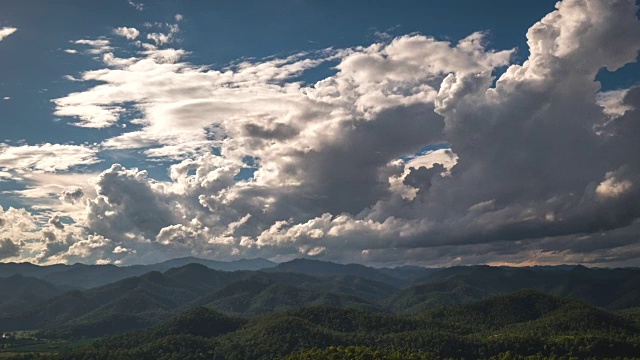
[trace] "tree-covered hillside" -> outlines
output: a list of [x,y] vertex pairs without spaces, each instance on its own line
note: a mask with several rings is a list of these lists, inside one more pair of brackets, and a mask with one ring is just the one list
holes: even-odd
[[[84,268],[89,279],[98,274],[109,273],[108,278],[120,276],[122,271],[132,271],[120,268],[83,265],[41,267],[29,264],[0,264],[0,273],[25,272],[0,279],[0,331],[37,330],[42,337],[60,339],[94,338],[152,326],[191,308],[204,307],[229,315],[247,317],[307,306],[326,306],[410,315],[422,314],[455,304],[466,304],[524,289],[533,289],[542,293],[578,300],[611,311],[618,311],[640,307],[640,269],[593,269],[577,266],[519,268],[480,266],[428,269],[417,267],[375,268],[354,264],[347,265],[311,260],[295,260],[263,270],[219,271],[210,267],[264,266],[272,263],[258,259],[226,263],[186,258],[149,266],[158,268],[180,265],[163,271],[152,271],[89,289],[71,289],[64,285],[56,285],[42,279],[54,274],[72,273],[71,280]],[[198,263],[182,264],[192,260]]]
[[91,359],[100,360],[137,359],[288,359],[570,359],[625,359],[640,358],[640,327],[634,318],[608,312],[577,301],[547,295],[533,291],[520,291],[515,293],[468,304],[451,306],[407,316],[345,308],[325,307],[304,307],[248,318],[231,317],[206,308],[192,309],[150,329],[102,339],[87,347],[51,355],[29,355],[22,358],[61,360]]

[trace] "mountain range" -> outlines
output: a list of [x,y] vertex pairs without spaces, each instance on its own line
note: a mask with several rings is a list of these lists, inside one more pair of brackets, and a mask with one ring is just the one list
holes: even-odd
[[193,263],[201,264],[209,268],[224,271],[257,270],[276,266],[278,264],[262,258],[250,259],[242,259],[228,262],[203,259],[192,257],[185,257],[168,260],[164,262],[148,265],[118,266],[110,264],[104,265],[87,265],[78,263],[71,265],[58,264],[47,266],[40,266],[26,262],[20,263],[0,263],[0,277],[8,277],[14,275],[20,275],[32,277],[44,280],[54,285],[85,289],[104,285],[130,277],[139,276],[149,272],[156,271],[163,272],[173,268]]
[[640,323],[631,317],[602,310],[579,301],[547,295],[533,290],[521,290],[508,295],[493,296],[485,300],[439,308],[409,316],[347,308],[316,306],[297,308],[246,318],[221,313],[205,307],[191,309],[148,329],[102,339],[82,348],[37,359],[62,360],[91,359],[99,360],[126,359],[283,359],[287,360],[368,359],[406,360],[461,359],[637,359],[640,352]]
[[640,269],[602,269],[573,266],[515,268],[511,267],[467,266],[432,269],[419,267],[376,268],[355,264],[340,264],[315,260],[299,259],[277,264],[264,259],[241,260],[228,263],[194,258],[181,258],[158,264],[121,267],[110,265],[63,265],[41,266],[25,263],[0,264],[0,293],[6,295],[0,296],[0,331],[39,330],[46,337],[97,337],[152,326],[189,309],[203,307],[232,316],[254,316],[308,306],[325,306],[356,309],[377,313],[418,314],[451,305],[471,303],[529,288],[545,294],[582,301],[598,308],[615,311],[640,307]]

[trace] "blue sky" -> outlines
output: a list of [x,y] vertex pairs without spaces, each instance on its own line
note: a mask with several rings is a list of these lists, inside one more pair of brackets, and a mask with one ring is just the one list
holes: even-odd
[[[95,143],[124,132],[117,128],[96,130],[67,126],[68,119],[52,115],[55,110],[51,100],[87,88],[87,84],[78,84],[65,79],[66,74],[74,76],[83,71],[100,68],[100,64],[91,57],[65,53],[71,42],[80,39],[110,36],[112,29],[120,26],[137,27],[149,22],[175,22],[175,14],[184,15],[178,45],[191,53],[186,58],[192,63],[221,68],[241,59],[261,58],[280,56],[332,47],[341,48],[366,45],[381,40],[382,33],[393,36],[415,33],[427,34],[445,40],[456,41],[477,30],[489,31],[488,40],[495,49],[519,49],[514,59],[526,57],[528,53],[524,34],[530,25],[553,8],[555,1],[530,2],[513,9],[506,0],[490,8],[472,1],[435,2],[417,1],[371,3],[366,1],[341,2],[275,1],[271,2],[253,1],[222,3],[199,1],[187,4],[176,1],[148,1],[143,4],[143,11],[139,11],[126,1],[97,1],[90,3],[79,1],[63,1],[52,3],[37,1],[7,1],[2,4],[0,24],[21,29],[3,43],[3,52],[12,55],[0,57],[0,65],[4,70],[0,96],[12,98],[0,104],[6,121],[0,122],[0,130],[6,143]],[[166,164],[146,163],[134,154],[116,152],[101,154],[108,160],[146,168],[158,179],[166,179]],[[310,81],[318,80],[332,74],[331,63],[303,74],[303,79]],[[19,199],[5,195],[4,204],[19,205]],[[110,163],[99,163],[85,170],[104,170]],[[20,184],[6,183],[0,185],[4,189],[20,188]],[[619,79],[613,79],[610,86],[615,87]],[[120,47],[121,53],[132,50]]]
[[553,8],[555,1],[528,2],[513,10],[508,1],[497,2],[490,8],[473,1],[455,1],[447,2],[425,1],[384,2],[375,4],[365,1],[342,2],[272,1],[217,2],[198,1],[187,4],[176,1],[145,2],[144,11],[137,11],[125,1],[62,1],[51,3],[37,1],[5,1],[1,6],[0,24],[20,29],[3,43],[3,52],[13,54],[0,59],[3,72],[2,95],[12,97],[11,101],[3,104],[3,114],[14,121],[2,122],[2,133],[7,140],[34,143],[53,141],[60,142],[101,141],[105,134],[64,126],[54,121],[52,99],[87,86],[65,80],[64,76],[100,67],[91,57],[75,56],[62,52],[72,40],[110,35],[112,29],[119,26],[139,27],[146,22],[172,22],[176,14],[183,14],[186,20],[181,24],[180,47],[192,52],[187,58],[192,63],[222,67],[241,58],[262,58],[333,47],[339,48],[370,44],[380,39],[377,33],[383,32],[393,36],[414,33],[427,34],[442,39],[458,40],[475,31],[487,30],[492,48],[501,49],[519,48],[517,57],[527,57],[525,33],[529,26]]
[[[630,0],[614,3],[592,0],[590,7],[570,0],[556,8],[556,1],[482,3],[471,1],[243,1],[237,2],[181,1],[5,1],[0,3],[0,29],[16,29],[0,41],[0,204],[7,219],[24,218],[21,226],[5,227],[2,235],[13,242],[0,261],[22,259],[41,262],[136,263],[160,260],[179,254],[223,259],[262,256],[278,260],[304,255],[345,262],[345,253],[372,264],[530,263],[589,262],[596,264],[636,264],[634,259],[615,255],[629,251],[630,239],[615,247],[596,245],[637,236],[635,209],[624,200],[635,195],[635,162],[626,158],[635,150],[621,128],[634,115],[633,94],[640,78],[637,56],[637,4]],[[574,194],[609,197],[586,205],[573,199]],[[588,209],[595,225],[579,224],[578,209]],[[574,246],[593,242],[588,251],[574,252]],[[487,258],[475,256],[479,247],[488,250]],[[81,188],[78,199],[62,196]]]

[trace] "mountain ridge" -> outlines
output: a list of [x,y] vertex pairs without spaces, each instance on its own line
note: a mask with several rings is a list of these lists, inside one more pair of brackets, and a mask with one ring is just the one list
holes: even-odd
[[[303,306],[320,305],[363,309],[369,311],[413,315],[452,305],[461,305],[530,288],[545,294],[583,301],[595,306],[614,311],[640,307],[640,269],[594,269],[583,267],[567,267],[538,269],[482,266],[472,266],[431,269],[408,267],[396,269],[367,267],[359,264],[340,264],[314,260],[295,260],[264,269],[227,271],[213,269],[205,265],[216,264],[207,261],[172,267],[183,262],[189,262],[192,258],[181,258],[174,262],[162,264],[169,270],[162,271],[146,268],[147,272],[91,288],[72,290],[40,279],[18,275],[14,278],[0,278],[0,285],[18,281],[27,288],[15,292],[11,310],[0,314],[0,331],[27,330],[43,330],[49,333],[102,336],[152,325],[192,307],[207,307],[236,316],[254,316]],[[22,302],[40,288],[51,290],[37,292],[43,296]],[[97,269],[110,271],[119,267],[110,266]],[[90,277],[101,272],[88,272]],[[92,269],[85,265],[78,269]],[[130,322],[130,327],[121,322]]]

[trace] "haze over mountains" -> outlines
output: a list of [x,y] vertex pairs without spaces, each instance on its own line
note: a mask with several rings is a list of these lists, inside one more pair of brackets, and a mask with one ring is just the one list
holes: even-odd
[[0,277],[19,275],[27,276],[45,280],[55,285],[70,286],[76,288],[89,288],[103,285],[129,277],[138,276],[153,271],[163,272],[171,268],[193,263],[201,264],[213,269],[226,271],[245,270],[257,270],[275,266],[275,263],[265,259],[244,259],[228,262],[188,257],[169,260],[161,263],[146,265],[138,265],[121,267],[114,265],[87,265],[78,263],[71,265],[58,264],[47,266],[35,265],[27,262],[19,263],[0,263]]

